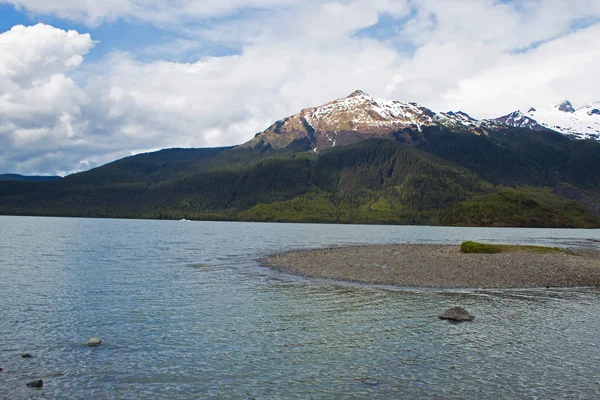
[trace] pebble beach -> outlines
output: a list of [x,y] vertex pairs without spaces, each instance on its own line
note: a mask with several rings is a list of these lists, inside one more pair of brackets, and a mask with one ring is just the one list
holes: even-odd
[[494,254],[461,254],[459,245],[405,244],[393,245],[373,245],[342,247],[297,251],[274,255],[261,260],[264,266],[283,272],[307,277],[364,283],[412,287],[453,288],[522,288],[545,287],[577,287],[600,286],[600,252],[592,250],[584,250],[572,249],[567,252],[538,253],[520,250],[503,252]]

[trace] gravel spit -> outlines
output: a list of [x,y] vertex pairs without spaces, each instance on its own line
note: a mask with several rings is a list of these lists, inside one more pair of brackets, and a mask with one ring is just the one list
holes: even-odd
[[492,254],[462,254],[459,245],[400,244],[398,245],[369,245],[297,251],[271,256],[260,261],[264,266],[283,272],[309,277],[374,284],[394,285],[408,287],[459,288],[517,288],[540,287],[573,287],[600,286],[600,252],[589,250],[570,250],[570,254],[562,252],[555,252],[542,254],[519,250]]

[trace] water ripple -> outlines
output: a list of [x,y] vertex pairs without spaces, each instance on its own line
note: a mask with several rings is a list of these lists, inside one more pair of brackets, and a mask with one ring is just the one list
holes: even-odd
[[[70,399],[223,398],[436,398],[459,399],[502,398],[597,398],[600,390],[599,289],[471,290],[448,291],[369,286],[292,277],[262,268],[254,260],[269,253],[292,249],[362,243],[418,242],[457,243],[465,239],[599,247],[600,231],[311,225],[307,224],[257,224],[103,220],[0,217],[0,319],[2,326],[0,349],[0,399],[66,398]],[[454,324],[436,319],[439,311],[458,303],[477,316],[473,323]],[[25,387],[27,380],[44,379],[42,391]],[[86,345],[88,337],[101,336],[103,345],[92,349]],[[24,352],[34,355],[29,360],[21,357]]]

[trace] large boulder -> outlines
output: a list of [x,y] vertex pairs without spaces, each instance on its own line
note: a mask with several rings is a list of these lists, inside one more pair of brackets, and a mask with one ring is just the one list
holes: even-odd
[[468,312],[462,308],[457,306],[455,306],[448,309],[442,313],[437,316],[441,319],[456,321],[472,321],[475,317]]

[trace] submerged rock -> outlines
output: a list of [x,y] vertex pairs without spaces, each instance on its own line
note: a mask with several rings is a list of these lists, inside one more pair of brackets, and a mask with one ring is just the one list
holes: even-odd
[[101,339],[97,338],[90,338],[88,341],[88,346],[92,347],[96,347],[102,343]]
[[462,308],[457,306],[450,308],[437,316],[441,319],[444,319],[456,321],[472,321],[475,317]]
[[43,386],[43,382],[41,379],[39,380],[32,381],[26,384],[27,387],[38,388],[44,387]]

